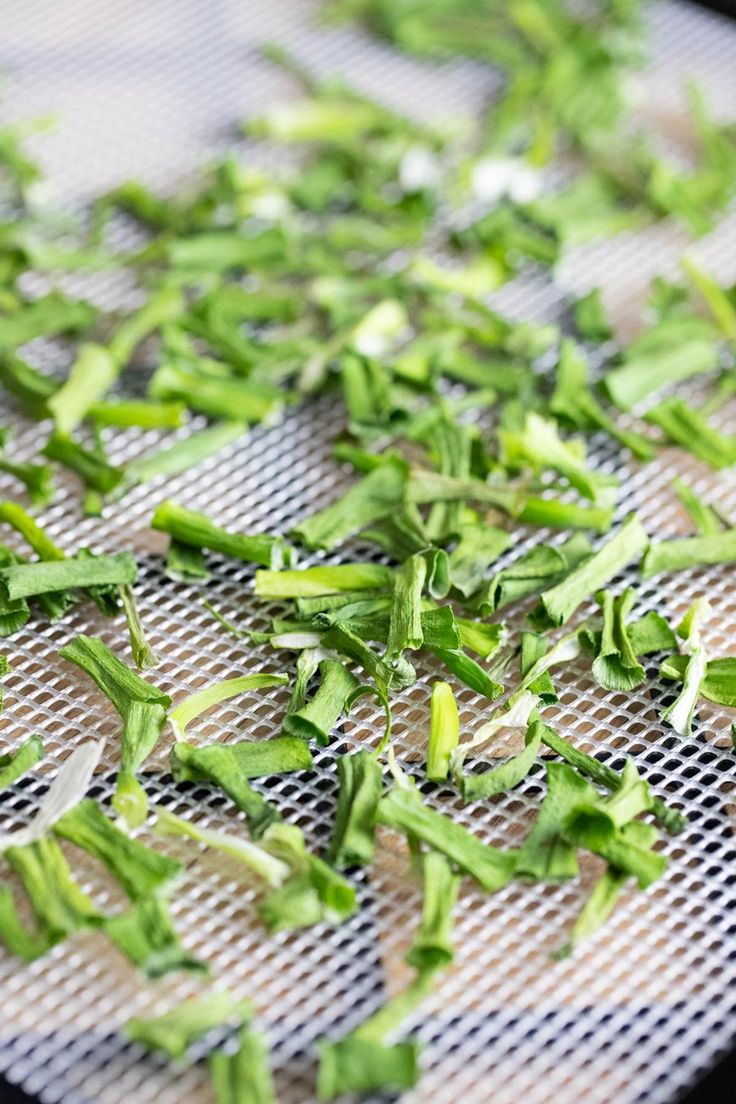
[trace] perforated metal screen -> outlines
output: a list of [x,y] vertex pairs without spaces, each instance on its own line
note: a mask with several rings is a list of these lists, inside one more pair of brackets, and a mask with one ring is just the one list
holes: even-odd
[[[599,868],[585,862],[583,882],[557,887],[515,884],[488,898],[465,880],[457,913],[457,960],[409,1026],[425,1044],[422,1082],[405,1100],[438,1104],[561,1104],[666,1104],[730,1041],[735,1006],[734,761],[726,710],[701,704],[694,736],[684,741],[658,723],[667,688],[655,675],[633,694],[603,693],[583,665],[563,674],[560,705],[546,714],[558,731],[617,766],[631,753],[657,791],[684,804],[692,827],[665,847],[671,863],[666,878],[646,893],[626,893],[605,929],[568,962],[552,964],[548,953],[561,944]],[[394,106],[432,118],[478,108],[490,87],[487,72],[473,64],[420,65],[355,30],[320,27],[307,0],[128,0],[29,0],[6,3],[1,13],[0,66],[10,77],[0,107],[9,119],[58,112],[62,126],[35,144],[58,200],[77,202],[134,173],[165,189],[211,154],[237,144],[234,122],[293,90],[288,80],[258,58],[257,44],[275,38],[320,72],[337,72]],[[252,1000],[271,1043],[279,1099],[287,1104],[314,1100],[314,1039],[353,1028],[407,981],[403,958],[419,915],[420,897],[398,838],[382,833],[375,866],[356,877],[362,908],[347,925],[267,938],[254,917],[251,890],[234,863],[168,838],[156,844],[185,862],[186,873],[173,898],[174,919],[188,950],[210,962],[213,980]],[[187,475],[134,490],[102,519],[82,519],[77,486],[67,484],[40,520],[65,549],[134,550],[140,560],[140,611],[162,663],[150,677],[175,698],[218,677],[285,666],[290,657],[234,640],[203,607],[196,589],[170,582],[161,571],[162,539],[147,528],[155,504],[169,494],[237,529],[282,531],[330,499],[349,477],[330,458],[330,444],[342,424],[339,407],[323,400],[290,415],[278,428],[259,429]],[[144,985],[99,933],[82,933],[27,968],[0,954],[0,1069],[47,1104],[207,1104],[213,1098],[203,1069],[178,1067],[124,1042],[119,1027],[132,1014],[161,1011],[202,985],[180,974]],[[97,794],[110,795],[120,725],[105,701],[79,672],[58,658],[58,649],[80,631],[96,634],[127,655],[125,627],[81,605],[55,627],[34,621],[9,644],[13,663],[0,730],[4,747],[39,731],[48,757],[32,781],[2,795],[2,829],[28,822],[52,770],[77,743],[104,735],[108,738]],[[689,239],[665,224],[573,251],[562,265],[556,291],[540,276],[517,281],[495,298],[518,317],[555,318],[565,291],[601,284],[622,336],[632,332],[650,275],[672,272]],[[683,4],[660,3],[650,9],[653,63],[640,82],[640,107],[677,143],[682,111],[677,89],[684,75],[701,79],[719,112],[736,115],[736,26]],[[693,459],[669,450],[643,469],[626,464],[607,440],[593,441],[595,464],[625,478],[620,514],[636,507],[648,531],[671,536],[689,528],[668,486],[680,472],[736,520],[733,475],[715,476]],[[328,749],[317,752],[314,771],[264,784],[286,817],[300,824],[316,849],[328,839],[334,812],[336,755],[378,740],[383,720],[368,701],[358,706]],[[641,605],[676,617],[696,594],[708,593],[717,611],[706,637],[712,655],[735,652],[736,612],[732,571],[713,568],[639,584]],[[491,843],[510,846],[525,834],[543,791],[539,767],[521,787],[494,802],[463,808],[448,789],[431,799]],[[196,728],[195,739],[263,738],[278,732],[288,693],[278,690],[223,705]],[[150,759],[146,783],[150,796],[214,827],[238,829],[241,816],[208,788],[175,787],[166,776],[166,742]],[[251,597],[251,571],[233,562],[216,560],[206,596],[239,626],[264,627],[269,609]],[[408,769],[423,759],[428,729],[429,667],[396,704],[394,736],[399,759]],[[736,217],[691,249],[694,256],[723,277],[736,278]],[[103,908],[120,905],[112,883],[79,852],[70,853],[80,878]],[[108,441],[113,462],[124,462],[157,445],[157,433],[116,432]],[[128,300],[130,290],[122,277],[69,281],[107,306]],[[10,410],[20,459],[35,455],[48,427],[24,423]],[[487,713],[487,702],[461,688],[461,723],[469,733]],[[37,362],[62,370],[65,353],[39,345]],[[507,555],[513,558],[541,536],[529,533]],[[721,427],[736,432],[736,409],[721,415]]]

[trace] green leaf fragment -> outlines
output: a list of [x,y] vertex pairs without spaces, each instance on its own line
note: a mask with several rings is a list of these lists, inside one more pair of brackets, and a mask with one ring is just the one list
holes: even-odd
[[509,546],[512,540],[511,535],[503,530],[490,526],[475,525],[461,527],[457,544],[450,554],[448,563],[451,584],[466,599],[481,586],[488,568]]
[[172,1058],[183,1058],[192,1044],[214,1029],[224,1027],[234,1027],[238,1029],[251,1020],[252,1006],[249,1001],[237,1001],[227,990],[220,990],[181,1002],[162,1015],[148,1018],[138,1017],[128,1020],[124,1028],[128,1038],[143,1045],[146,1049],[163,1051]]
[[353,1034],[336,1042],[324,1041],[319,1044],[319,1067],[317,1091],[320,1100],[331,1100],[346,1093],[365,1095],[378,1091],[401,1092],[412,1088],[419,1080],[419,1045],[413,1041],[388,1045]]
[[584,534],[577,534],[559,546],[544,544],[536,546],[496,574],[474,599],[474,603],[482,614],[488,615],[509,604],[543,590],[546,586],[562,580],[572,570],[591,556],[591,546]]
[[118,374],[118,365],[108,349],[98,344],[84,343],[79,348],[67,379],[48,401],[48,408],[55,422],[59,434],[68,435],[79,425],[96,401],[105,395]]
[[580,943],[590,938],[606,921],[613,910],[620,895],[630,876],[628,872],[609,867],[597,882],[573,925],[568,941],[555,953],[554,958],[562,959],[570,956]]
[[416,650],[421,647],[424,639],[421,612],[421,598],[427,571],[426,561],[421,554],[414,554],[405,561],[396,573],[389,618],[389,627],[386,657],[390,660],[399,659],[405,650]]
[[575,301],[573,311],[575,323],[578,331],[585,340],[593,342],[603,342],[609,340],[613,335],[612,327],[606,315],[599,287],[592,290]]
[[68,435],[55,431],[48,439],[41,453],[49,459],[60,463],[79,476],[87,488],[106,496],[120,485],[126,475],[123,469],[111,465],[96,452],[85,448]]
[[288,675],[259,673],[227,679],[210,685],[186,697],[170,711],[169,720],[178,738],[182,736],[188,725],[199,716],[215,705],[249,691],[284,685],[288,683]]
[[5,855],[8,863],[19,877],[32,905],[39,931],[55,942],[86,926],[99,926],[102,919],[92,902],[74,879],[68,863],[57,841],[50,837],[45,837],[34,842],[6,848]]
[[130,553],[124,552],[112,556],[98,555],[78,556],[49,562],[19,563],[0,569],[0,580],[10,601],[72,589],[100,587],[111,585],[121,586],[133,584],[137,576],[136,560]]
[[108,819],[94,800],[84,798],[78,805],[64,814],[54,825],[54,833],[81,848],[97,858],[105,865],[133,901],[139,900],[156,892],[177,876],[180,870],[180,864],[127,835]]
[[337,762],[339,786],[337,807],[332,838],[326,857],[329,863],[339,869],[366,865],[371,862],[374,852],[375,819],[382,788],[382,773],[380,765],[375,756],[363,749],[353,754],[341,756]]
[[651,543],[643,558],[641,566],[642,576],[647,578],[663,572],[678,571],[697,566],[736,562],[736,529],[729,529],[724,531],[696,537],[683,538]]
[[274,570],[278,570],[291,562],[291,551],[282,538],[265,535],[249,535],[231,532],[214,524],[205,514],[185,508],[169,498],[156,509],[150,525],[153,529],[168,533],[177,544],[212,551],[248,562],[258,563]]
[[363,590],[388,590],[392,587],[394,574],[392,569],[381,565],[366,563],[319,566],[300,570],[278,571],[257,571],[255,577],[255,593],[258,597],[279,599],[314,597]]
[[599,685],[608,690],[631,690],[644,681],[645,672],[638,660],[628,633],[627,619],[636,598],[635,592],[630,587],[620,596],[616,598],[609,589],[597,595],[603,613],[603,624],[600,643],[593,664],[593,674]]
[[287,712],[283,722],[283,728],[286,733],[304,740],[314,739],[322,746],[329,744],[331,733],[340,718],[345,712],[352,695],[359,685],[358,681],[342,662],[332,659],[324,659],[319,665],[320,685],[310,700],[296,710]]
[[736,437],[727,436],[714,430],[700,413],[688,404],[684,399],[674,396],[667,399],[649,410],[645,416],[647,421],[659,427],[670,441],[684,448],[716,470],[731,466],[736,462]]
[[130,908],[107,919],[104,924],[105,933],[118,950],[143,973],[147,979],[157,979],[174,970],[185,970],[201,974],[209,972],[207,966],[187,953],[182,946],[171,921],[167,903],[162,897],[154,895],[139,900]]
[[229,856],[244,865],[254,874],[272,887],[278,888],[289,878],[290,866],[261,846],[234,834],[208,829],[196,823],[191,822],[172,813],[164,807],[158,806],[156,810],[157,815],[156,828],[160,833],[186,837]]
[[[705,674],[699,686],[699,695],[712,702],[729,707],[736,707],[736,657],[724,657],[708,660],[706,665]],[[682,681],[686,672],[689,657],[682,655],[671,655],[660,665],[660,675],[665,678]]]
[[603,587],[625,567],[634,560],[638,560],[647,547],[648,538],[636,516],[631,514],[618,531],[592,555],[571,571],[561,583],[542,593],[538,609],[535,613],[535,623],[556,626],[563,625],[590,595]]
[[719,532],[723,529],[724,525],[715,510],[701,499],[689,484],[685,483],[677,477],[673,482],[672,486],[685,510],[701,535],[706,536]]
[[447,966],[454,960],[454,949],[452,941],[453,915],[461,879],[454,873],[450,864],[445,856],[431,849],[422,856],[424,894],[422,916],[420,928],[415,935],[410,949],[406,956],[406,962],[421,974],[431,973]]
[[208,1064],[215,1095],[216,1104],[275,1104],[276,1100],[268,1060],[268,1052],[262,1036],[243,1026],[238,1033],[238,1049],[233,1053],[223,1050],[216,1050],[209,1056]]
[[389,457],[328,507],[297,525],[292,534],[309,549],[332,550],[351,536],[368,526],[387,517],[399,508],[404,500],[408,471],[406,462],[397,457]]
[[529,496],[518,517],[520,523],[543,527],[562,529],[583,530],[589,529],[604,533],[610,529],[614,514],[613,508],[581,506],[577,503],[562,502],[552,498]]
[[501,458],[505,466],[512,469],[529,467],[534,471],[555,470],[579,492],[599,506],[608,507],[615,501],[615,489],[619,483],[615,477],[589,470],[585,465],[584,449],[579,441],[565,441],[560,438],[555,423],[541,417],[533,412],[528,412],[522,431],[500,430]]
[[176,781],[210,781],[222,789],[245,814],[252,834],[257,839],[279,816],[277,809],[249,784],[249,779],[309,769],[312,764],[312,757],[304,741],[296,737],[285,736],[263,741],[242,741],[224,744],[217,743],[198,747],[185,742],[177,742],[172,749],[170,759],[171,771]]
[[125,487],[149,482],[158,477],[172,477],[197,467],[210,457],[216,454],[243,436],[248,430],[248,425],[241,421],[226,420],[196,432],[149,456],[134,460],[125,467]]
[[13,784],[43,758],[44,750],[41,738],[37,735],[31,735],[13,752],[7,752],[0,755],[0,792]]
[[430,714],[430,730],[427,757],[427,776],[429,780],[437,782],[445,781],[449,775],[451,756],[459,741],[459,718],[457,704],[451,686],[444,682],[435,682],[432,687]]
[[649,395],[667,385],[678,383],[697,375],[713,371],[718,366],[718,353],[711,326],[703,320],[691,316],[665,318],[632,343],[625,352],[622,365],[607,374],[604,381],[605,390],[612,401],[622,410],[629,410]]
[[461,825],[424,804],[418,793],[409,789],[393,788],[379,803],[377,818],[378,823],[408,835],[414,836],[435,850],[443,854],[488,892],[493,892],[503,887],[512,877],[517,862],[514,852],[505,852],[485,844]]
[[115,806],[132,827],[145,820],[147,805],[145,793],[134,775],[150,753],[159,738],[166,720],[166,711],[171,704],[171,699],[125,666],[106,646],[100,639],[81,635],[60,650],[60,656],[80,666],[95,682],[104,695],[108,697],[123,720],[121,752],[121,771],[118,778]]
[[464,773],[461,778],[461,790],[464,802],[469,802],[488,798],[515,788],[529,773],[537,758],[542,742],[543,723],[538,719],[530,721],[526,734],[524,749],[493,769],[482,773]]

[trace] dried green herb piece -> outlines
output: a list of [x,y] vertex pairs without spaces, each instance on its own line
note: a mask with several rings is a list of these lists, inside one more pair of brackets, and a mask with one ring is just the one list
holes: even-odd
[[147,811],[147,797],[134,775],[155,745],[163,729],[171,699],[125,666],[106,646],[100,639],[81,635],[60,650],[60,656],[81,667],[95,682],[104,695],[108,697],[123,720],[121,755],[121,770],[118,778],[114,803],[117,810],[133,825],[142,823]]
[[459,720],[457,704],[451,686],[447,683],[438,681],[432,685],[430,716],[430,730],[427,754],[427,776],[431,781],[440,782],[445,781],[449,775],[451,754],[459,743]]
[[332,730],[348,706],[351,696],[359,686],[358,680],[340,661],[328,658],[319,663],[320,683],[318,689],[309,701],[296,710],[287,712],[283,724],[284,731],[303,740],[315,739],[319,745],[325,746],[329,743]]
[[374,852],[375,819],[382,788],[382,773],[380,764],[373,754],[363,749],[353,754],[339,756],[337,763],[339,786],[337,807],[332,838],[326,857],[328,862],[339,869],[366,865],[371,862]]
[[209,1056],[208,1064],[217,1104],[275,1104],[276,1100],[268,1060],[268,1051],[261,1035],[244,1026],[238,1032],[238,1049],[233,1052],[218,1049]]
[[615,534],[592,555],[569,573],[561,583],[541,595],[540,604],[535,614],[535,624],[560,626],[566,622],[586,598],[602,587],[632,561],[638,559],[648,546],[648,538],[636,516],[631,514]]
[[7,752],[0,755],[0,792],[13,784],[43,758],[44,750],[41,738],[37,735],[31,735],[13,752]]
[[366,527],[384,519],[400,507],[404,499],[408,475],[408,465],[398,457],[389,457],[328,507],[298,524],[293,531],[293,536],[311,549],[332,550],[348,538]]
[[443,854],[488,892],[493,892],[507,883],[513,875],[516,863],[516,853],[502,851],[483,843],[460,824],[425,805],[415,789],[393,788],[380,800],[377,817],[378,823],[419,839],[435,850]]
[[641,568],[642,576],[646,578],[664,572],[678,571],[697,566],[736,562],[736,529],[729,529],[724,531],[696,537],[683,538],[651,543],[642,559]]
[[208,973],[208,967],[185,951],[173,926],[166,901],[161,896],[153,895],[138,900],[130,908],[107,919],[104,924],[105,934],[121,953],[139,969],[147,979],[157,979],[174,970],[185,970],[201,974]]
[[291,563],[291,550],[283,539],[263,534],[251,535],[231,532],[215,524],[203,513],[183,507],[171,499],[167,499],[157,507],[151,522],[151,528],[168,533],[178,545],[204,549],[249,562],[260,564],[273,570],[278,570]]
[[228,991],[220,990],[184,1001],[172,1007],[168,1012],[156,1017],[138,1017],[128,1020],[125,1025],[125,1032],[128,1038],[143,1045],[148,1049],[163,1051],[172,1058],[182,1058],[192,1044],[215,1028],[228,1027],[240,1027],[251,1020],[252,1008],[250,1001],[236,1001]]

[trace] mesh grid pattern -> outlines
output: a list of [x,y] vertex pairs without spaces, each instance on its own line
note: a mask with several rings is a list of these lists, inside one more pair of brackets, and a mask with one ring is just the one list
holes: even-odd
[[[423,1080],[406,1101],[545,1104],[583,1099],[588,1104],[666,1104],[729,1042],[735,1001],[733,762],[726,710],[702,703],[693,739],[681,740],[658,723],[669,689],[654,676],[632,694],[605,693],[581,665],[563,677],[559,704],[545,715],[560,732],[619,768],[629,752],[658,792],[683,804],[691,818],[689,831],[666,844],[669,874],[645,894],[625,894],[608,924],[572,961],[551,965],[547,954],[560,945],[601,867],[595,859],[584,862],[582,882],[557,887],[512,885],[488,898],[463,882],[456,924],[457,959],[410,1025],[425,1044]],[[351,29],[319,27],[307,0],[274,0],[267,5],[235,0],[68,1],[29,0],[4,12],[0,66],[13,75],[2,106],[15,119],[58,110],[64,126],[36,146],[59,201],[76,203],[134,173],[160,187],[171,186],[210,155],[235,145],[234,121],[293,90],[290,81],[258,59],[257,44],[276,38],[319,72],[341,72],[366,92],[428,118],[475,110],[489,91],[488,73],[474,63],[420,64]],[[254,1001],[271,1043],[279,1099],[287,1104],[313,1101],[315,1038],[351,1029],[408,979],[402,960],[419,915],[421,890],[407,876],[407,858],[397,837],[383,832],[374,867],[355,876],[362,908],[347,925],[266,938],[250,907],[254,891],[234,863],[172,838],[156,844],[184,862],[185,872],[173,898],[173,916],[186,948],[210,963],[213,980]],[[328,455],[341,418],[335,402],[320,399],[273,429],[258,428],[187,475],[138,487],[101,519],[82,519],[74,482],[67,483],[40,520],[67,551],[88,544],[100,552],[130,548],[139,556],[139,609],[161,663],[150,677],[175,699],[217,677],[290,665],[291,657],[232,639],[201,604],[198,590],[166,580],[159,557],[166,541],[147,528],[154,506],[168,494],[234,528],[282,531],[332,498],[348,478]],[[0,954],[0,1069],[46,1104],[209,1104],[213,1096],[202,1068],[180,1068],[123,1041],[118,1028],[131,1015],[159,1011],[199,989],[200,983],[178,974],[144,986],[100,934],[83,932],[27,968]],[[112,793],[119,722],[102,695],[56,653],[77,632],[96,633],[121,654],[129,654],[124,627],[84,604],[51,628],[34,621],[11,641],[6,711],[0,719],[3,746],[13,747],[33,731],[42,734],[48,756],[37,773],[2,796],[2,829],[27,823],[46,787],[48,775],[76,743],[105,734],[108,743],[94,794],[104,800]],[[563,289],[581,292],[600,282],[622,335],[633,330],[649,276],[673,271],[688,239],[669,224],[572,251],[561,267],[557,290],[536,276],[515,281],[496,296],[499,306],[520,317],[555,318]],[[651,8],[652,65],[640,79],[642,108],[675,140],[682,107],[677,91],[682,74],[700,78],[718,111],[734,114],[736,27],[682,4],[660,3]],[[638,470],[603,437],[590,442],[596,466],[624,478],[620,515],[637,508],[648,531],[668,536],[687,531],[687,521],[667,485],[679,473],[736,519],[734,482],[671,450]],[[335,757],[353,747],[375,745],[383,728],[381,714],[364,698],[309,771],[259,784],[318,849],[328,840],[336,799]],[[712,655],[730,653],[736,621],[731,571],[712,568],[639,584],[641,609],[659,608],[674,620],[699,593],[708,593],[717,611],[705,640]],[[527,832],[543,791],[539,763],[526,782],[494,803],[463,807],[449,789],[434,790],[429,799],[493,844],[512,846]],[[264,738],[278,732],[288,693],[281,689],[224,704],[193,728],[193,740]],[[204,786],[174,787],[167,775],[165,740],[146,765],[149,796],[212,827],[239,830],[242,819],[228,800]],[[213,557],[207,597],[229,619],[248,628],[264,628],[269,606],[251,597],[249,568]],[[432,667],[419,665],[420,681],[398,697],[393,734],[399,759],[408,767],[424,758]],[[692,248],[692,255],[724,277],[735,278],[736,215]],[[118,907],[116,889],[93,862],[69,848],[80,881],[102,907]],[[157,445],[157,433],[129,431],[110,438],[111,460],[122,463]],[[107,307],[130,293],[123,277],[104,275],[83,289]],[[14,418],[18,458],[34,456],[46,429]],[[488,705],[468,688],[458,693],[464,731],[477,727]],[[38,348],[39,361],[61,370],[59,350]],[[541,535],[522,533],[508,556],[516,557]],[[736,431],[736,411],[724,411],[719,426]]]

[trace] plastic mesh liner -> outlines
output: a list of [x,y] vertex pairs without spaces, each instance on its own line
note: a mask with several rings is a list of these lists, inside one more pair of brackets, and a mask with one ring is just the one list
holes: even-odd
[[[604,929],[571,961],[552,965],[547,955],[561,944],[600,868],[595,860],[583,864],[583,882],[556,887],[514,884],[489,898],[464,881],[457,913],[457,960],[409,1026],[425,1044],[421,1085],[404,1099],[439,1104],[544,1104],[583,1100],[588,1104],[670,1102],[729,1042],[736,1003],[733,759],[726,711],[702,703],[693,739],[677,738],[657,720],[672,691],[655,676],[633,693],[606,693],[595,685],[587,668],[573,666],[562,675],[560,704],[546,715],[562,734],[619,768],[629,752],[658,792],[685,805],[691,828],[667,844],[668,876],[646,893],[627,893]],[[235,121],[294,90],[290,80],[258,58],[257,43],[276,38],[319,72],[338,72],[394,106],[432,118],[478,108],[490,88],[487,71],[471,63],[420,64],[352,29],[319,27],[307,0],[156,0],[66,0],[4,4],[0,67],[12,76],[2,103],[12,119],[58,111],[64,125],[36,145],[59,201],[76,202],[132,174],[169,188],[212,153],[237,144]],[[157,845],[185,861],[185,874],[173,897],[173,917],[188,950],[211,963],[213,980],[254,1001],[271,1043],[279,1099],[287,1104],[313,1100],[315,1038],[350,1030],[408,980],[402,961],[420,912],[420,890],[407,875],[407,857],[397,837],[383,833],[375,865],[355,878],[363,907],[347,925],[267,938],[253,915],[252,890],[233,863],[166,837]],[[283,531],[335,495],[347,478],[328,454],[341,419],[338,405],[322,400],[288,416],[278,428],[259,429],[185,476],[136,489],[98,520],[80,517],[78,486],[66,486],[40,520],[66,549],[134,550],[140,562],[140,610],[161,663],[152,678],[175,698],[216,678],[247,671],[285,669],[291,658],[231,638],[203,606],[196,590],[165,579],[159,555],[166,541],[147,530],[151,512],[166,494],[210,513],[217,522],[246,530]],[[48,1104],[207,1104],[213,1097],[203,1069],[176,1067],[124,1041],[118,1028],[130,1015],[160,1011],[197,990],[200,983],[177,974],[144,986],[100,934],[81,933],[29,967],[0,955],[0,1070]],[[38,773],[1,796],[4,830],[28,822],[54,768],[79,741],[108,736],[97,796],[111,794],[120,723],[83,674],[58,658],[58,649],[78,632],[98,634],[121,654],[129,655],[123,620],[109,622],[86,603],[51,628],[35,619],[5,647],[13,662],[0,729],[5,747],[39,731],[48,756]],[[515,316],[557,318],[563,290],[581,292],[599,283],[622,333],[632,332],[650,275],[672,273],[689,239],[667,223],[573,251],[562,265],[557,291],[537,275],[513,282],[496,300]],[[653,63],[639,83],[641,106],[676,144],[682,127],[681,76],[701,79],[718,111],[735,113],[736,26],[683,4],[666,3],[651,8]],[[650,532],[671,536],[689,529],[668,483],[679,472],[736,519],[736,491],[731,477],[716,477],[697,461],[670,449],[643,469],[624,463],[610,441],[592,440],[595,464],[624,478],[620,516],[635,507]],[[262,783],[287,818],[302,825],[312,847],[325,845],[335,811],[335,758],[344,751],[377,743],[383,718],[365,698],[309,772]],[[736,611],[732,570],[713,568],[640,583],[640,604],[676,619],[696,595],[708,593],[717,612],[705,638],[711,655],[733,652]],[[431,799],[489,842],[510,846],[526,833],[543,791],[539,764],[523,785],[491,804],[463,807],[448,789]],[[194,739],[266,738],[278,731],[288,692],[279,689],[221,706],[192,730]],[[242,816],[211,788],[171,784],[164,745],[150,758],[146,783],[151,798],[214,827],[237,829]],[[269,609],[250,595],[251,571],[233,562],[215,559],[207,596],[226,616],[245,627],[264,627]],[[424,760],[431,667],[420,667],[421,681],[401,695],[395,709],[396,754],[408,769]],[[736,218],[692,247],[693,257],[725,278],[736,278]],[[113,884],[77,851],[71,856],[80,879],[102,907],[120,905]],[[113,462],[124,462],[157,444],[156,433],[116,432],[109,442]],[[107,275],[71,283],[109,306],[129,293],[124,279]],[[47,430],[2,411],[15,425],[19,458],[34,455]],[[488,704],[464,688],[458,694],[465,732],[485,716]],[[57,349],[39,348],[38,358],[60,370],[66,365]],[[528,533],[507,554],[514,558],[541,535]],[[725,411],[719,425],[736,432],[736,413]]]

